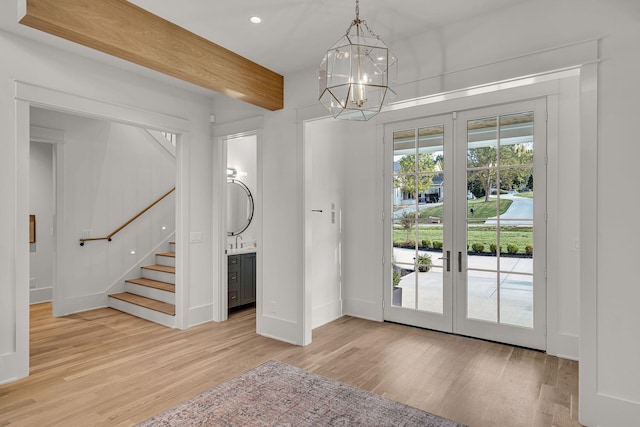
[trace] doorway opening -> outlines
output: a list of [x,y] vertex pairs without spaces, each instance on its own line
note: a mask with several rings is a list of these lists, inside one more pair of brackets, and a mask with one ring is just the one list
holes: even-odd
[[259,243],[259,229],[256,212],[256,203],[258,196],[257,133],[225,138],[226,156],[227,182],[225,187],[226,211],[226,235],[225,264],[227,269],[226,282],[226,293],[227,309],[229,314],[244,310],[255,312],[257,287],[257,250]]

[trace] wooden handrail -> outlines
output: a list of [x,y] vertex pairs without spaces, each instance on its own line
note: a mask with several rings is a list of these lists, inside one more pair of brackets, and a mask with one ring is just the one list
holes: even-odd
[[84,246],[84,242],[91,241],[104,240],[111,241],[114,235],[115,235],[134,221],[146,212],[165,198],[175,190],[175,186],[173,188],[163,195],[158,199],[137,214],[129,220],[105,237],[93,238],[85,238],[79,239],[80,243],[80,246]]

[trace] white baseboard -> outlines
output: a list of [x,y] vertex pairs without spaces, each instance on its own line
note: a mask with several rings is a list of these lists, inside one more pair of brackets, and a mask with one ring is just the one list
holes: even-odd
[[52,301],[53,297],[52,296],[52,287],[47,287],[45,288],[40,288],[30,289],[30,304],[35,304]]
[[312,315],[312,328],[314,329],[342,317],[342,301],[338,300],[318,307],[313,308]]
[[201,324],[213,321],[213,304],[208,304],[203,306],[191,308],[189,309],[188,320],[188,328]]
[[547,354],[571,360],[579,361],[579,337],[574,335],[564,334],[557,333],[559,334],[548,333],[547,340],[547,348],[546,350]]
[[382,307],[373,301],[366,301],[354,299],[343,299],[343,315],[347,315],[364,319],[381,322],[384,320]]
[[59,317],[75,313],[106,307],[108,306],[108,299],[106,294],[101,293],[99,294],[90,295],[79,297],[64,299],[56,302],[53,307],[54,311],[54,316]]
[[256,332],[260,335],[273,339],[296,345],[304,345],[304,334],[301,325],[295,322],[285,319],[278,318],[270,315],[256,315]]

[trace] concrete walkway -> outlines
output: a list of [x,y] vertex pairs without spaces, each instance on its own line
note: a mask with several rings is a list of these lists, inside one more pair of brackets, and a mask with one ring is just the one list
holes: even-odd
[[[497,322],[498,304],[498,293],[500,297],[500,322],[532,328],[533,320],[533,276],[529,275],[533,272],[533,258],[518,258],[500,257],[500,265],[498,270],[497,257],[470,255],[468,259],[467,281],[468,317]],[[412,272],[402,277],[399,286],[403,288],[402,307],[441,313],[443,309],[443,260],[438,259],[444,255],[440,252],[420,251],[419,254],[430,254],[434,265],[429,272]],[[407,270],[413,270],[415,251],[401,248],[393,248],[394,264]]]

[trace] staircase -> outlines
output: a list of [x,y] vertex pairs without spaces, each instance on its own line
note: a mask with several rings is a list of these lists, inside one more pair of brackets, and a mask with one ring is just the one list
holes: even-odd
[[129,279],[125,281],[124,292],[109,295],[109,307],[119,310],[132,315],[170,327],[175,327],[175,242],[170,242],[170,252],[156,253],[156,264],[141,267],[142,278]]

